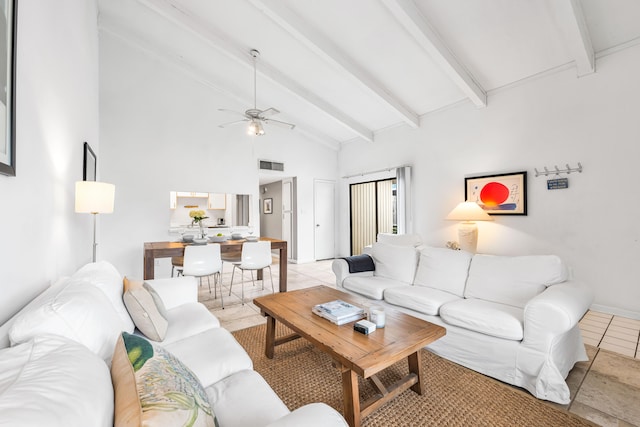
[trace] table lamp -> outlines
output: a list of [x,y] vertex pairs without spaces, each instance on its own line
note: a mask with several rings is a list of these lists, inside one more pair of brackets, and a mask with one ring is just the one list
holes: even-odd
[[96,216],[100,213],[112,213],[114,208],[115,185],[106,183],[93,181],[78,181],[75,187],[75,213],[91,213],[93,216],[93,262],[96,262]]
[[467,201],[459,203],[447,216],[446,219],[449,220],[463,221],[459,224],[458,233],[459,245],[461,249],[476,254],[478,230],[475,221],[491,221],[494,219],[488,214],[475,202]]

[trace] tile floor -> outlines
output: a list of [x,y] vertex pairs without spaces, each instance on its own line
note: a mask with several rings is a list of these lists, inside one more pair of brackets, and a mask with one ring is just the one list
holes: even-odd
[[[580,327],[590,361],[577,363],[566,379],[571,391],[571,403],[567,405],[551,404],[581,416],[599,425],[609,427],[640,427],[640,349],[638,344],[640,333],[640,320],[629,319],[598,312],[589,311],[580,322]],[[220,294],[209,293],[206,278],[202,283],[198,298],[220,319],[222,326],[232,331],[254,326],[265,322],[257,307],[250,302],[255,297],[271,293],[271,287],[267,272],[264,291],[261,282],[256,282],[256,286],[251,285],[249,272],[245,273],[245,305],[240,304],[241,291],[239,277],[235,277],[232,291],[230,297],[231,266],[225,263],[222,280],[225,310],[221,308]],[[335,277],[331,270],[332,260],[306,264],[288,264],[288,289],[293,290],[321,284],[335,287]],[[278,286],[278,265],[276,261],[272,266],[275,290]]]

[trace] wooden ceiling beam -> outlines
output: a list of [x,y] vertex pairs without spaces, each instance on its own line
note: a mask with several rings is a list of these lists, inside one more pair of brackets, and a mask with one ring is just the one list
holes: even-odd
[[[162,62],[196,82],[225,96],[236,101],[242,105],[252,105],[253,99],[244,96],[240,96],[236,93],[226,89],[222,83],[212,80],[211,75],[203,75],[202,71],[195,68],[187,62],[177,53],[169,52],[165,49],[160,50],[157,46],[143,40],[128,30],[109,22],[101,21],[99,27],[101,31],[108,34],[126,44]],[[308,138],[333,150],[338,151],[340,147],[341,143],[323,132],[315,128],[304,123],[296,123],[295,131],[303,134]]]
[[[186,12],[175,7],[163,0],[136,0],[141,4],[168,20],[188,31],[213,48],[224,54],[228,57],[243,64],[253,70],[253,64],[252,59],[245,47],[232,42],[229,38],[217,33],[214,29],[206,26],[197,19]],[[341,125],[370,143],[374,141],[373,131],[367,128],[316,95],[310,92],[295,81],[267,63],[261,59],[257,68],[257,72],[300,99],[312,105]]]
[[397,20],[441,68],[477,107],[485,107],[487,103],[486,91],[480,86],[469,72],[458,60],[432,27],[412,0],[381,0]]
[[579,77],[595,72],[595,54],[591,39],[581,5],[579,0],[558,0],[550,2],[561,30],[565,35],[569,44],[568,48],[572,55],[576,63],[577,73]]
[[415,129],[420,126],[420,117],[409,108],[372,76],[358,65],[354,61],[329,39],[313,28],[307,23],[302,21],[296,14],[280,2],[273,2],[267,3],[261,0],[248,0],[256,7],[292,36],[325,61],[332,64],[346,76],[357,83],[364,89],[388,107],[404,122]]

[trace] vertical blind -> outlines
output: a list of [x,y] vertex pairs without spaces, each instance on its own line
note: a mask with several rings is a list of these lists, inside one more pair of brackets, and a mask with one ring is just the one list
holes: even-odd
[[394,203],[393,186],[394,180],[377,181],[377,233],[393,233],[394,217]]
[[381,181],[354,184],[350,186],[351,211],[351,255],[361,254],[365,246],[370,245],[375,242],[378,233],[393,233],[395,222],[395,197],[393,193],[395,178]]
[[351,185],[351,235],[352,239],[351,246],[353,255],[361,254],[364,247],[369,244],[376,241],[376,183],[372,182],[359,184]]

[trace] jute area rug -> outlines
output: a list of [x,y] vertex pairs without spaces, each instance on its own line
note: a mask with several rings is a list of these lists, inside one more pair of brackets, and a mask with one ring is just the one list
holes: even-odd
[[[409,389],[364,419],[361,425],[370,427],[413,426],[594,426],[594,424],[568,412],[554,408],[526,393],[422,350],[423,371],[425,375],[426,392],[420,396]],[[342,413],[342,395],[341,376],[326,354],[316,349],[307,340],[299,339],[276,347],[274,359],[267,359],[264,354],[265,324],[232,333],[246,350],[253,361],[255,370],[260,373],[291,410],[312,402],[324,402]],[[378,376],[386,385],[408,373],[407,362],[396,363]],[[361,399],[371,396],[374,391],[368,380],[360,380]],[[289,332],[283,326],[278,325],[278,336]]]

